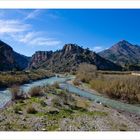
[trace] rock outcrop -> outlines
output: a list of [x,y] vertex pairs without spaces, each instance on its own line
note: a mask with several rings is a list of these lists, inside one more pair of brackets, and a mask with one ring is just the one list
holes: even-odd
[[[42,59],[42,56],[38,55],[38,53],[35,53],[32,58],[30,63],[30,67],[28,68],[31,68],[35,66],[35,68],[44,68],[48,70],[51,70],[55,72],[65,72],[76,71],[79,65],[79,64],[84,63],[92,64],[97,66],[98,69],[103,70],[121,70],[121,67],[111,62],[110,61],[103,58],[94,52],[88,49],[85,49],[75,44],[66,44],[62,49],[54,52],[46,52],[46,54],[49,54],[47,58],[46,56],[45,59]],[[39,58],[38,57],[40,58],[35,61],[35,58]]]

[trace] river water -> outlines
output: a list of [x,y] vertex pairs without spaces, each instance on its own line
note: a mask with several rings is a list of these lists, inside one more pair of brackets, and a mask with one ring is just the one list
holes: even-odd
[[[56,82],[62,83],[66,81],[68,78],[53,77],[49,78],[48,78],[40,80],[30,83],[21,85],[20,87],[22,91],[23,90],[26,94],[32,87],[39,86],[50,85]],[[3,89],[5,90],[0,90],[0,108],[4,107],[6,104],[7,103],[11,100],[12,96],[11,95],[11,91],[10,93],[9,89]]]
[[[60,88],[68,90],[70,93],[74,93],[83,97],[85,97],[96,102],[100,102],[105,105],[109,106],[113,108],[125,111],[132,113],[140,114],[140,107],[134,105],[123,103],[119,101],[114,100],[104,97],[88,92],[74,86],[70,84],[66,83],[66,81],[73,78],[74,77],[63,77],[65,78],[57,77],[53,77],[45,79],[41,80],[38,80],[38,81],[27,84],[25,84],[20,87],[24,92],[28,92],[30,88],[37,86],[51,85],[52,84],[56,82],[60,83]],[[5,104],[11,100],[11,94],[8,88],[4,90],[0,90],[0,108],[2,108]]]

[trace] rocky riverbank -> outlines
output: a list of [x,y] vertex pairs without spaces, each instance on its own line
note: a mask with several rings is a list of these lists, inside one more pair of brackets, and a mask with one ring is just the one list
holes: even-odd
[[139,125],[135,122],[122,113],[116,110],[112,109],[78,96],[71,94],[66,91],[61,90],[57,84],[50,86],[41,88],[41,95],[39,94],[35,96],[29,96],[25,99],[20,99],[16,100],[9,106],[0,111],[0,130],[3,131],[110,131],[119,131],[136,130],[140,130]]

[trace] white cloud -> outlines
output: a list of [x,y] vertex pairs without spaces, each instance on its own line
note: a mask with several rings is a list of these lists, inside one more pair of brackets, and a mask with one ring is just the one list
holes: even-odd
[[46,46],[44,45],[49,46],[55,46],[60,44],[62,42],[57,40],[56,40],[52,38],[48,38],[38,37],[36,38],[30,41],[32,42],[29,42],[33,45]]
[[24,19],[25,20],[29,19],[33,19],[38,18],[36,17],[40,14],[41,10],[34,10],[28,14]]
[[[18,42],[24,43],[25,44],[29,46],[53,46],[60,45],[61,41],[57,40],[58,39],[51,38],[47,36],[46,37],[46,32],[41,32],[41,31],[39,32],[35,31],[31,25],[32,24],[27,24],[22,22],[18,20],[0,20],[0,35],[4,35],[8,37],[10,37],[14,40]],[[34,15],[30,16],[32,15],[29,16],[31,17]]]
[[18,36],[18,40],[23,43],[27,43],[31,41],[32,39],[36,37],[37,33],[33,32],[29,32],[25,34],[23,34]]
[[29,24],[25,24],[17,20],[0,20],[0,34],[11,33],[23,32],[29,30],[30,26]]
[[104,47],[102,46],[94,46],[93,49],[93,51],[98,52],[102,51],[103,49],[104,51]]
[[37,46],[55,46],[60,44],[62,42],[53,38],[45,37],[41,37],[46,35],[43,35],[43,33],[39,32],[29,32],[25,34],[16,35],[18,34],[12,36],[14,39],[20,42],[24,43],[28,45]]

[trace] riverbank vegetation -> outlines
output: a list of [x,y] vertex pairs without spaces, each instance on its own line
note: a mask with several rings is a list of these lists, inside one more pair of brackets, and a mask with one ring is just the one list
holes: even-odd
[[77,85],[81,82],[86,83],[93,89],[97,91],[110,97],[110,98],[122,100],[129,103],[140,103],[140,76],[135,76],[125,73],[127,72],[120,74],[122,73],[117,74],[113,72],[112,73],[98,72],[94,67],[96,66],[90,66],[86,64],[82,64],[79,68],[76,79],[73,83]]
[[[7,131],[64,131],[91,131],[116,130],[120,131],[133,130],[138,130],[139,128],[137,125],[131,122],[126,118],[119,113],[117,111],[92,102],[92,101],[86,99],[72,94],[65,90],[60,89],[59,85],[56,83],[50,86],[45,86],[41,88],[37,87],[29,91],[28,96],[24,98],[24,100],[20,98],[13,100],[12,104],[1,110],[0,115],[0,130]],[[42,95],[34,93],[35,89]],[[35,96],[30,96],[35,94]]]
[[38,70],[23,71],[19,71],[13,72],[15,71],[7,72],[0,72],[0,88],[6,87],[10,87],[14,85],[20,85],[26,83],[30,83],[28,82],[33,81],[41,79],[52,76],[53,74],[51,72],[44,70],[40,69]]

